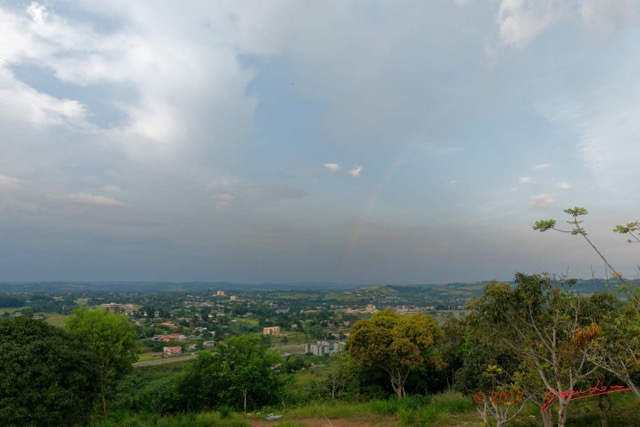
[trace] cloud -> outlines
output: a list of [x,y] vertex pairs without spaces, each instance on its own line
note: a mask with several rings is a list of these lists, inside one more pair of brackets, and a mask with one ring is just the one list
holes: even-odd
[[[38,126],[68,125],[88,131],[112,148],[122,150],[129,158],[146,162],[171,155],[187,147],[196,155],[212,142],[217,146],[232,144],[250,133],[252,116],[257,101],[246,94],[246,87],[255,72],[240,65],[232,28],[225,28],[231,37],[226,39],[212,33],[203,25],[194,30],[192,22],[208,19],[197,14],[216,15],[216,7],[203,11],[174,10],[170,7],[132,6],[116,0],[112,3],[99,5],[92,2],[81,2],[77,5],[81,18],[85,12],[97,18],[93,21],[80,19],[72,13],[62,16],[35,1],[21,11],[12,12],[7,8],[0,8],[0,38],[8,43],[0,51],[0,106],[11,105],[11,109],[0,107],[0,119],[28,121]],[[23,80],[22,72],[12,73],[17,68],[36,69],[50,81],[50,85],[31,85]],[[117,25],[107,31],[94,28],[104,19]],[[111,113],[109,119],[100,116],[105,104]],[[104,96],[94,96],[96,88],[103,90]],[[209,135],[205,144],[201,135]],[[89,122],[96,117],[100,124]],[[74,94],[67,98],[60,93]],[[79,93],[78,86],[86,89]]]
[[452,185],[456,185],[461,183],[461,181],[457,179],[453,179],[449,181],[449,184]]
[[535,170],[547,169],[551,167],[551,164],[547,163],[542,163],[540,164],[534,165],[532,169]]
[[88,193],[82,192],[69,194],[64,196],[63,199],[76,203],[85,205],[102,206],[113,207],[122,205],[122,203],[112,198],[100,195],[95,195]]
[[289,186],[251,180],[237,177],[229,175],[225,175],[216,179],[209,183],[208,188],[212,193],[215,201],[216,208],[227,208],[237,205],[255,204],[255,206],[284,201],[297,200],[308,196],[308,193],[298,188]]
[[104,191],[115,193],[116,192],[120,192],[120,188],[116,187],[118,186],[110,185],[105,185],[103,188]]
[[27,8],[27,12],[32,18],[34,22],[39,24],[43,24],[48,15],[46,8],[42,5],[34,1]]
[[536,180],[534,178],[530,177],[518,177],[517,179],[517,183],[520,184],[535,184],[536,182]]
[[560,189],[567,190],[572,188],[571,184],[566,181],[560,181],[556,183],[556,187]]
[[333,172],[337,172],[341,170],[341,168],[338,164],[334,163],[326,163],[325,162],[324,167]]
[[530,196],[530,207],[537,208],[543,208],[548,206],[554,203],[555,199],[551,196],[547,194],[538,194],[540,195],[536,195]]
[[0,175],[0,189],[8,189],[15,188],[20,184],[20,180],[15,178],[7,177],[9,176]]
[[360,177],[363,169],[363,167],[359,165],[355,165],[354,168],[348,171],[349,174],[355,177]]
[[580,2],[572,2],[564,0],[531,1],[523,0],[501,0],[498,9],[497,20],[499,27],[500,40],[503,44],[518,47],[522,46],[546,30],[554,26],[565,23],[577,23],[591,28],[598,29],[608,28],[615,31],[621,27],[637,13],[637,7],[632,0],[584,0]]

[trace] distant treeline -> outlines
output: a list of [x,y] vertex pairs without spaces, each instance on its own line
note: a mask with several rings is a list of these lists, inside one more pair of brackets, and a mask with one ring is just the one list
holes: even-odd
[[0,308],[16,307],[20,307],[24,305],[24,300],[18,297],[6,294],[4,294],[0,293]]

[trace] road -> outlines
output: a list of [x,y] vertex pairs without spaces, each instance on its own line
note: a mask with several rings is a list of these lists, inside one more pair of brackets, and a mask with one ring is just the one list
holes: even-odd
[[133,367],[139,367],[150,366],[169,363],[179,362],[183,362],[192,360],[197,356],[194,354],[189,354],[189,355],[174,357],[161,358],[154,360],[133,363]]

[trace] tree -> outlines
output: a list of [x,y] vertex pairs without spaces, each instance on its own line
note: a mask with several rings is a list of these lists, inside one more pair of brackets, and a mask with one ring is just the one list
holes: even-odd
[[87,422],[93,406],[98,397],[100,385],[99,360],[77,337],[53,326],[24,316],[12,319],[0,321],[0,392],[0,426],[73,426]]
[[[626,279],[612,266],[608,260],[600,251],[597,247],[589,238],[586,229],[582,226],[583,220],[579,220],[578,217],[587,215],[588,211],[583,207],[573,207],[563,211],[574,219],[566,222],[573,227],[571,230],[565,230],[556,227],[556,220],[553,219],[537,221],[532,228],[537,231],[544,232],[549,230],[553,230],[559,232],[582,236],[603,261],[614,277],[629,285],[635,285]],[[638,243],[640,240],[635,233],[638,231],[638,222],[633,222],[625,226],[619,225],[612,231],[622,234],[628,234],[634,238]]]
[[[610,263],[587,236],[587,232],[581,225],[582,221],[577,217],[589,214],[587,210],[581,206],[563,211],[572,216],[573,220],[566,222],[573,226],[573,230],[563,230],[556,228],[556,221],[552,219],[537,221],[532,229],[542,232],[550,229],[583,236],[589,244],[601,258],[615,277],[627,285],[618,288],[623,294],[628,292],[628,300],[626,306],[621,310],[612,311],[597,326],[603,330],[596,335],[589,336],[595,345],[586,346],[584,350],[592,363],[616,376],[630,387],[636,397],[640,400],[640,389],[637,382],[634,378],[640,371],[640,291],[636,284],[626,279],[612,267]],[[640,243],[640,238],[637,234],[640,230],[640,221],[636,221],[621,225],[616,225],[613,232],[630,236],[629,243]],[[588,330],[581,330],[582,337],[588,336]]]
[[[470,320],[479,331],[501,347],[510,351],[525,371],[533,371],[537,376],[528,381],[529,385],[544,387],[541,391],[550,393],[557,403],[558,427],[565,426],[570,393],[581,379],[587,378],[598,369],[590,363],[584,350],[592,344],[590,339],[578,339],[581,330],[588,329],[590,336],[596,336],[597,323],[605,319],[605,314],[614,308],[615,296],[608,294],[597,293],[587,298],[574,295],[570,290],[573,280],[555,286],[550,277],[542,275],[526,275],[518,273],[515,278],[516,286],[513,290],[509,284],[493,282],[486,285],[484,296],[469,305],[473,311]],[[549,411],[544,411],[544,425],[550,425]]]
[[197,411],[224,405],[241,408],[246,411],[248,408],[277,403],[283,390],[284,382],[283,378],[284,362],[278,355],[271,351],[258,335],[244,335],[242,336],[229,338],[226,343],[217,347],[218,354],[201,353],[193,363],[187,366],[183,375],[177,382],[176,391],[184,410]]
[[632,293],[625,306],[617,310],[613,310],[605,316],[599,324],[600,331],[596,334],[588,335],[589,329],[579,331],[582,339],[590,339],[594,341],[594,345],[585,347],[585,351],[591,362],[599,367],[616,376],[630,388],[636,397],[640,401],[640,387],[637,380],[637,376],[640,370],[640,291],[636,289]]
[[80,336],[88,348],[96,354],[100,360],[101,387],[100,392],[104,415],[107,415],[107,392],[115,386],[116,381],[127,373],[131,371],[133,362],[137,361],[136,346],[136,336],[135,327],[124,315],[112,313],[102,310],[90,310],[86,307],[82,307],[74,311],[73,316],[68,318],[65,326],[67,330]]
[[432,317],[421,313],[408,316],[403,316],[390,310],[386,310],[375,313],[370,319],[355,322],[347,343],[349,353],[356,362],[361,365],[382,369],[388,374],[392,387],[400,400],[406,396],[405,385],[411,369],[427,364],[431,364],[439,368],[445,367],[436,350],[443,344],[443,332]]

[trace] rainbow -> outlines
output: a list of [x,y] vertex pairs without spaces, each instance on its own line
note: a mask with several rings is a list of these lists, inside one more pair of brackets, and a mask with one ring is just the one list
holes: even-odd
[[409,150],[413,143],[406,143],[391,163],[386,172],[378,182],[367,199],[361,212],[345,243],[342,255],[340,259],[339,277],[342,277],[351,256],[354,250],[357,245],[362,233],[363,226],[372,211],[376,205],[384,188],[390,179],[395,173],[404,160]]

